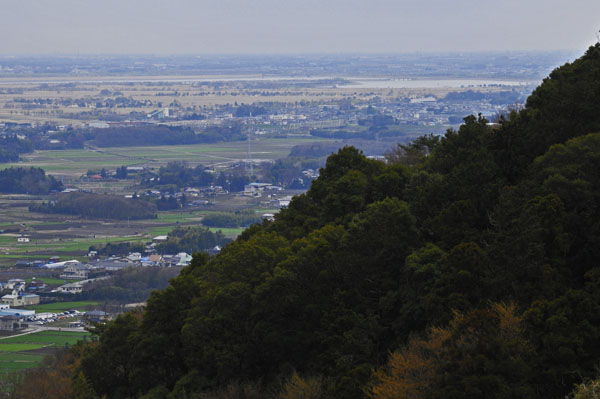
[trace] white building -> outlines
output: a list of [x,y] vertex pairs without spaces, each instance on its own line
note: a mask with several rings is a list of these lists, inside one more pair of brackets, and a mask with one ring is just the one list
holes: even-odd
[[83,292],[83,288],[82,284],[78,283],[70,283],[61,286],[57,288],[57,291],[62,293],[75,294],[81,293]]
[[16,306],[22,306],[35,305],[40,303],[40,299],[39,295],[33,294],[17,294],[19,295],[11,294],[2,296],[1,303],[10,305],[11,307]]

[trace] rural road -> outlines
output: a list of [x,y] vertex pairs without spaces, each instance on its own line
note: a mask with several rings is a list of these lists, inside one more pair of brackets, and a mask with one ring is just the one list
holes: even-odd
[[78,328],[58,327],[51,327],[38,326],[29,328],[24,332],[19,334],[7,336],[0,337],[0,340],[17,337],[21,336],[35,333],[43,331],[50,331],[73,332],[85,332],[86,330],[82,327]]

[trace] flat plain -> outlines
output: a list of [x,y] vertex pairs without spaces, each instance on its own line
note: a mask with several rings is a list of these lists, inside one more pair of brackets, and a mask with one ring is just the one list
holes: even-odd
[[[0,164],[0,170],[13,166],[26,167],[38,167],[42,168],[52,175],[69,179],[79,178],[89,170],[96,170],[101,168],[112,169],[122,166],[144,166],[155,169],[172,161],[184,161],[190,166],[202,165],[217,168],[225,168],[233,163],[248,160],[248,142],[242,141],[225,143],[165,146],[143,146],[108,148],[99,149],[91,148],[72,150],[46,150],[22,155],[22,161],[15,163],[8,163]],[[254,139],[251,143],[250,159],[254,162],[269,161],[288,156],[292,147],[301,144],[332,141],[315,137],[295,135],[287,138],[262,138]],[[112,181],[110,186],[114,185]]]

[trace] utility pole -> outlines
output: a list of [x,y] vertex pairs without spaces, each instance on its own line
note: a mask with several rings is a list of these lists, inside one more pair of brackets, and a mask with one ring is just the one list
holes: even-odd
[[[252,180],[253,172],[253,166],[251,156],[251,140],[250,136],[251,130],[248,126],[247,131],[247,156],[246,161],[247,159],[247,164],[249,164],[250,170],[250,177]],[[252,117],[252,113],[250,113],[250,117]]]

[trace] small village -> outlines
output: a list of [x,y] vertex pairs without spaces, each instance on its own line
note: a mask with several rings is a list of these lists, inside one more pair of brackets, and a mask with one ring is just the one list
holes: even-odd
[[[95,288],[98,282],[110,279],[114,274],[127,268],[150,267],[173,268],[179,270],[191,262],[193,256],[184,252],[173,255],[162,255],[155,253],[156,244],[166,241],[168,236],[155,236],[153,241],[147,245],[147,253],[131,252],[125,256],[111,256],[100,258],[97,251],[90,251],[88,255],[89,261],[84,262],[74,259],[63,261],[57,256],[50,257],[47,261],[37,260],[22,260],[15,263],[15,270],[37,270],[51,277],[52,283],[46,283],[47,278],[12,278],[5,282],[0,282],[1,295],[0,302],[0,335],[35,330],[41,327],[66,329],[65,331],[83,331],[85,327],[97,323],[102,323],[111,318],[113,314],[97,309],[83,312],[75,309],[70,309],[59,312],[37,312],[31,308],[41,304],[68,302],[73,297]],[[136,307],[143,307],[144,303],[124,304],[121,308],[129,310]],[[222,248],[217,246],[206,251],[211,255],[217,254]],[[55,283],[62,280],[62,284]]]

